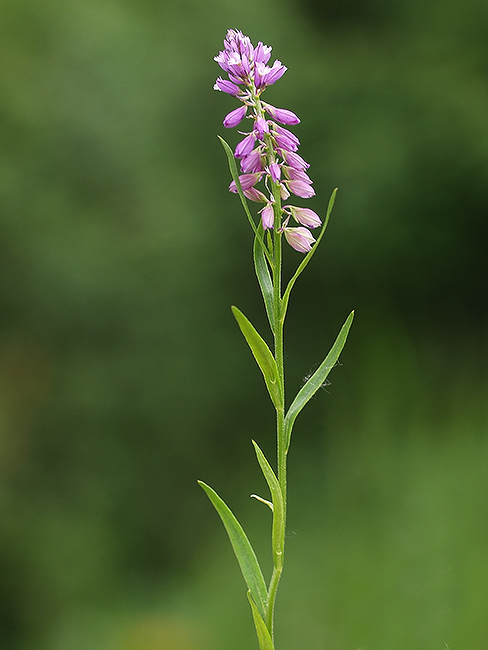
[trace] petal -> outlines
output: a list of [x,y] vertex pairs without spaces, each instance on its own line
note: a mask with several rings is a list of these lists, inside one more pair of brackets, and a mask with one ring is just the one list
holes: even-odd
[[264,118],[260,117],[256,119],[254,129],[255,132],[261,140],[263,138],[264,134],[269,132],[269,128],[267,122]]
[[269,172],[272,180],[276,183],[280,180],[281,173],[281,169],[279,165],[275,162],[271,162],[269,166]]
[[[262,175],[261,173],[253,173],[249,174],[244,174],[239,176],[239,180],[243,191],[248,189],[255,185],[260,179]],[[229,190],[234,193],[238,192],[236,183],[233,180],[229,186]]]
[[265,45],[260,41],[257,46],[254,50],[254,59],[255,63],[262,63],[266,64],[268,62],[271,55],[272,47]]
[[289,166],[298,169],[306,169],[310,167],[309,163],[307,163],[299,154],[286,150],[282,152],[284,158]]
[[215,83],[213,88],[229,94],[235,96],[240,93],[240,88],[234,83],[230,81],[226,80],[225,81],[222,77],[218,77]]
[[295,141],[285,136],[277,133],[274,135],[274,139],[278,147],[282,150],[294,152],[298,150],[298,146]]
[[296,228],[284,228],[284,234],[286,239],[290,246],[299,252],[306,253],[310,251],[313,243],[316,241],[310,231],[302,227]]
[[264,230],[268,229],[273,228],[274,222],[274,212],[273,205],[269,202],[261,211],[261,219]]
[[275,107],[268,104],[264,104],[265,110],[277,121],[283,124],[294,125],[300,123],[300,119],[292,111],[285,109],[280,109]]
[[259,172],[263,171],[262,158],[262,151],[260,146],[249,153],[248,155],[241,159],[241,169],[243,173]]
[[308,208],[304,208],[292,206],[285,206],[291,213],[294,219],[300,224],[309,228],[315,228],[320,226],[322,222],[319,216],[312,210]]
[[308,175],[302,170],[298,170],[294,168],[286,166],[283,166],[283,170],[287,179],[292,180],[300,180],[310,184],[313,182]]
[[272,67],[266,73],[262,79],[263,85],[271,85],[277,81],[286,71],[287,69],[279,60],[275,60]]
[[266,203],[268,200],[264,194],[259,190],[258,191],[255,187],[251,187],[251,188],[244,190],[243,191],[244,195],[250,200],[257,202],[264,203]]
[[235,154],[234,154],[236,158],[242,158],[250,154],[254,147],[255,139],[255,134],[251,133],[245,138],[237,145],[235,150]]
[[244,105],[234,110],[227,114],[223,122],[224,127],[229,128],[235,127],[241,122],[245,115],[248,107]]
[[315,195],[315,191],[310,184],[300,180],[293,180],[287,181],[288,189],[294,194],[302,198],[309,198]]

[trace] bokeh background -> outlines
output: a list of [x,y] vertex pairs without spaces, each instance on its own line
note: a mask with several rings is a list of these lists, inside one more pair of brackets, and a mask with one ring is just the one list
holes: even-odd
[[[223,133],[222,119],[236,101],[211,89],[220,70],[213,60],[230,26],[270,45],[289,71],[265,96],[272,104],[294,110],[303,120],[296,129],[318,195],[306,204],[323,214],[332,188],[340,188],[327,236],[292,296],[286,335],[289,396],[321,361],[351,308],[357,313],[349,341],[329,385],[297,420],[291,452],[288,558],[277,607],[277,647],[281,650],[405,650],[486,649],[488,641],[488,251],[488,4],[479,0],[246,0],[0,0],[0,649],[11,650],[240,650],[257,647],[244,586],[221,524],[195,481],[203,478],[216,488],[238,514],[269,572],[269,511],[247,495],[266,491],[249,442],[253,436],[271,458],[274,449],[273,414],[259,373],[228,309],[235,303],[266,333],[265,317],[252,268],[250,229],[235,196],[228,194],[229,171],[216,134],[236,144],[238,132]],[[288,274],[301,257],[290,250],[285,265]]]

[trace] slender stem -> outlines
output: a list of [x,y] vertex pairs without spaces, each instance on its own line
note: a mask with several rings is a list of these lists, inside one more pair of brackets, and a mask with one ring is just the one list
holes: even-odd
[[281,282],[282,252],[282,234],[279,230],[281,223],[281,204],[278,186],[273,183],[273,190],[275,197],[274,210],[275,220],[273,254],[274,258],[273,265],[273,300],[274,322],[274,349],[282,398],[280,406],[276,408],[277,414],[277,455],[278,477],[283,497],[283,538],[274,542],[280,547],[272,550],[275,558],[275,564],[268,591],[267,616],[266,624],[273,640],[274,637],[274,609],[277,591],[283,568],[283,556],[286,514],[286,458],[284,416],[285,400],[283,343],[284,317],[282,313]]
[[[268,598],[266,612],[266,625],[272,639],[274,639],[274,611],[276,596],[283,568],[286,519],[286,496],[287,488],[286,465],[285,412],[284,359],[284,320],[285,316],[282,297],[282,240],[281,223],[282,215],[280,186],[270,178],[274,214],[273,245],[267,248],[272,257],[271,267],[273,284],[274,342],[274,354],[278,372],[278,378],[281,396],[280,405],[276,408],[277,416],[277,474],[283,498],[283,522],[281,539],[273,540],[274,567],[268,590]],[[275,162],[275,154],[271,137],[269,133],[264,133],[268,166]],[[254,102],[256,113],[259,117],[264,117],[264,112],[257,92],[254,96]]]

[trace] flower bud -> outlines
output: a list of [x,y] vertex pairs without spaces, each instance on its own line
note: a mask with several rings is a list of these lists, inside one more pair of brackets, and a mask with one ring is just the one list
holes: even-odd
[[261,219],[264,230],[273,228],[274,222],[274,212],[273,205],[269,202],[261,211]]
[[320,226],[322,222],[319,216],[312,210],[308,208],[303,208],[289,205],[285,207],[285,210],[289,212],[298,223],[309,228],[316,228]]
[[306,253],[310,251],[313,244],[316,240],[307,228],[301,227],[295,228],[284,228],[284,234],[286,239],[290,246],[299,252]]
[[237,126],[242,120],[246,114],[247,106],[244,105],[234,110],[227,114],[223,122],[224,127],[231,128]]
[[289,180],[291,181],[286,181],[288,185],[288,189],[294,194],[302,198],[309,198],[315,195],[315,191],[310,184],[304,181],[298,180]]
[[285,109],[280,109],[266,103],[263,103],[265,110],[271,115],[273,119],[283,124],[291,125],[300,124],[300,119],[292,111]]

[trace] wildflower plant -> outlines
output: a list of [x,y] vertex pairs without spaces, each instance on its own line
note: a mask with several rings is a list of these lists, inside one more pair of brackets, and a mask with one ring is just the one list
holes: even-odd
[[[290,295],[296,281],[312,258],[325,231],[336,196],[336,189],[331,195],[323,222],[317,213],[309,208],[293,205],[295,198],[306,199],[316,195],[308,172],[309,164],[298,154],[299,138],[286,127],[297,125],[300,121],[293,111],[273,106],[262,100],[262,93],[282,77],[287,68],[277,59],[269,66],[272,48],[259,42],[255,48],[248,37],[238,30],[228,30],[224,42],[224,49],[214,58],[228,78],[218,77],[213,88],[233,96],[241,103],[225,117],[223,123],[226,128],[236,127],[249,120],[249,130],[239,131],[243,137],[233,151],[224,139],[220,139],[228,158],[232,181],[228,187],[231,192],[238,194],[254,234],[253,256],[255,269],[273,338],[272,350],[243,313],[235,306],[232,311],[262,373],[272,403],[276,411],[277,439],[276,470],[267,460],[257,443],[253,443],[258,462],[270,491],[270,499],[251,495],[272,509],[272,531],[271,538],[273,569],[270,579],[266,582],[256,555],[244,530],[228,506],[213,489],[203,482],[199,482],[222,519],[248,588],[247,595],[251,608],[260,650],[274,650],[274,615],[276,595],[284,564],[287,499],[287,457],[295,419],[314,394],[326,383],[329,372],[336,364],[345,343],[353,318],[353,312],[349,315],[325,359],[305,382],[288,407],[285,398],[283,331]],[[283,240],[304,256],[283,291],[282,276]],[[252,216],[248,201],[261,205],[257,218]],[[311,232],[321,228],[317,237]]]

